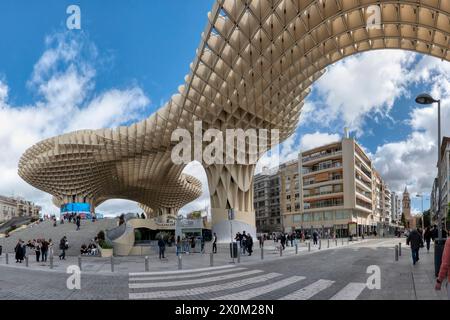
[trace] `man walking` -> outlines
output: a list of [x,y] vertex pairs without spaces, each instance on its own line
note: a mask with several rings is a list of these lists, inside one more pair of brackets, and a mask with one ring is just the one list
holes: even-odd
[[429,226],[428,226],[425,231],[424,235],[424,239],[426,243],[427,252],[429,252],[430,248],[430,244],[432,235],[432,233]]
[[313,245],[317,245],[318,243],[318,234],[316,230],[313,232]]
[[59,245],[61,252],[59,256],[60,261],[61,260],[65,260],[65,250],[68,249],[68,242],[66,236],[62,236],[64,237],[60,240],[60,245]]
[[79,215],[77,215],[76,219],[76,223],[77,229],[76,229],[77,231],[81,229],[80,228],[81,219]]
[[42,239],[41,242],[41,260],[42,262],[46,262],[47,261],[48,251],[49,243],[44,239]]
[[159,240],[158,241],[159,253],[159,257],[160,261],[161,259],[165,259],[164,255],[165,249],[165,243],[161,236]]
[[417,229],[413,229],[408,236],[406,244],[410,245],[412,254],[413,265],[415,265],[418,260],[419,262],[419,251],[420,247],[423,247],[423,240],[421,235]]
[[212,250],[213,248],[213,253],[217,253],[217,237],[216,233],[214,233],[213,238],[213,246]]

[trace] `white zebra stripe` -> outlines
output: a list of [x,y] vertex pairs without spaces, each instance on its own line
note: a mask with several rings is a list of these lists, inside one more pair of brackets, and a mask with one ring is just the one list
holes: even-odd
[[253,275],[257,273],[261,273],[261,270],[251,270],[249,271],[224,275],[214,277],[194,279],[181,281],[169,281],[161,282],[139,283],[134,283],[128,285],[130,289],[152,288],[163,287],[171,287],[191,285],[199,285],[211,282],[226,280],[230,279],[235,278]]
[[227,283],[197,288],[177,290],[159,291],[153,292],[149,292],[129,293],[129,299],[152,299],[169,298],[190,296],[202,294],[207,293],[216,292],[224,290],[235,289],[249,285],[267,281],[274,278],[281,276],[281,274],[277,273],[271,273],[267,274],[250,278]]
[[162,276],[150,277],[138,277],[130,278],[129,281],[147,281],[168,280],[172,280],[190,278],[200,277],[214,275],[224,273],[246,270],[246,268],[232,268],[234,269],[229,269],[221,270],[206,272],[195,273],[182,275]]
[[329,299],[332,300],[355,300],[362,292],[366,287],[367,285],[364,283],[350,283],[342,289],[331,298]]
[[272,284],[271,284],[245,291],[241,291],[236,293],[222,296],[211,299],[212,300],[248,300],[267,293],[283,288],[287,286],[295,283],[306,278],[302,276],[293,276],[288,278],[287,278]]
[[290,294],[278,299],[279,300],[307,300],[314,296],[315,295],[331,286],[334,282],[334,281],[321,279],[309,285]]
[[177,270],[170,271],[150,272],[143,272],[129,273],[129,276],[144,276],[161,275],[176,274],[191,273],[205,271],[215,270],[222,269],[226,269],[235,267],[235,265],[223,265],[225,266],[211,267],[195,269]]

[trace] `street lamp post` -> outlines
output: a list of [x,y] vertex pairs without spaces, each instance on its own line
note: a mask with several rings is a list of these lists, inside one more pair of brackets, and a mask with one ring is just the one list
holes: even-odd
[[438,105],[438,140],[437,147],[438,157],[437,161],[438,171],[437,183],[438,199],[438,209],[437,213],[438,227],[438,238],[435,242],[435,249],[434,247],[435,255],[435,275],[437,276],[440,267],[444,245],[446,243],[443,241],[442,234],[441,201],[442,194],[441,193],[441,169],[440,162],[441,158],[440,154],[441,134],[441,99],[437,100],[433,98],[428,94],[425,93],[418,95],[415,100],[417,104],[428,105],[435,103],[439,104]]

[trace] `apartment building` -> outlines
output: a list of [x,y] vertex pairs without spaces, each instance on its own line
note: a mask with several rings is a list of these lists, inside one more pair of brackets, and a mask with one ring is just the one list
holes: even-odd
[[254,177],[254,204],[256,220],[256,227],[259,232],[269,233],[282,231],[282,218],[280,212],[280,181],[278,172],[278,168],[271,169],[263,168],[263,171]]
[[391,195],[392,202],[391,213],[391,221],[394,221],[394,223],[398,223],[401,221],[402,209],[402,202],[400,197],[396,192],[392,192]]
[[14,197],[10,197],[0,196],[0,222],[3,222],[15,217],[23,217],[27,216],[32,217],[39,217],[40,212],[41,208],[33,203],[22,198]]
[[350,224],[354,229],[350,233],[358,235],[375,231],[394,232],[392,214],[392,196],[390,190],[373,167],[371,160],[355,140],[346,134],[342,140],[299,153],[298,159],[281,164],[278,168],[255,175],[254,189],[257,230],[261,232],[303,230],[309,233],[315,229],[324,234],[335,234],[339,236],[348,236]]
[[[442,218],[445,220],[448,214],[450,199],[450,137],[444,137],[440,149],[440,162],[439,160],[441,183],[440,181],[441,187],[440,186],[441,193],[441,206]],[[438,199],[439,195],[438,190],[438,181],[437,176],[434,180],[433,186],[430,199],[432,200],[430,205],[433,215],[433,220],[436,224],[437,220],[436,220],[438,209]]]

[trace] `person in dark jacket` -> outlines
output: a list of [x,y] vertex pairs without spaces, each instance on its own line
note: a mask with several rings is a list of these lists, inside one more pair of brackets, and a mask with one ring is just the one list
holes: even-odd
[[286,238],[285,234],[283,233],[282,233],[280,238],[280,242],[282,247],[282,250],[285,250]]
[[250,257],[253,251],[252,249],[253,247],[253,239],[249,233],[247,234],[246,247],[247,245],[247,250],[249,253],[249,255]]
[[80,230],[81,218],[78,214],[76,218],[76,223],[77,229],[76,229],[77,231]]
[[158,240],[159,254],[159,259],[165,259],[164,255],[165,249],[165,242],[162,238],[162,237]]
[[19,240],[15,247],[15,253],[16,263],[22,263],[23,260],[25,255],[25,250],[23,241],[20,238]]
[[428,226],[425,231],[424,234],[424,239],[426,243],[427,252],[429,252],[430,248],[430,244],[432,236],[432,233],[429,226]]
[[407,239],[407,245],[410,245],[412,254],[413,265],[415,265],[418,260],[419,262],[419,251],[420,247],[423,247],[423,240],[421,235],[417,229],[413,229],[410,233]]
[[317,245],[318,243],[318,235],[317,231],[314,231],[313,234],[313,245]]

